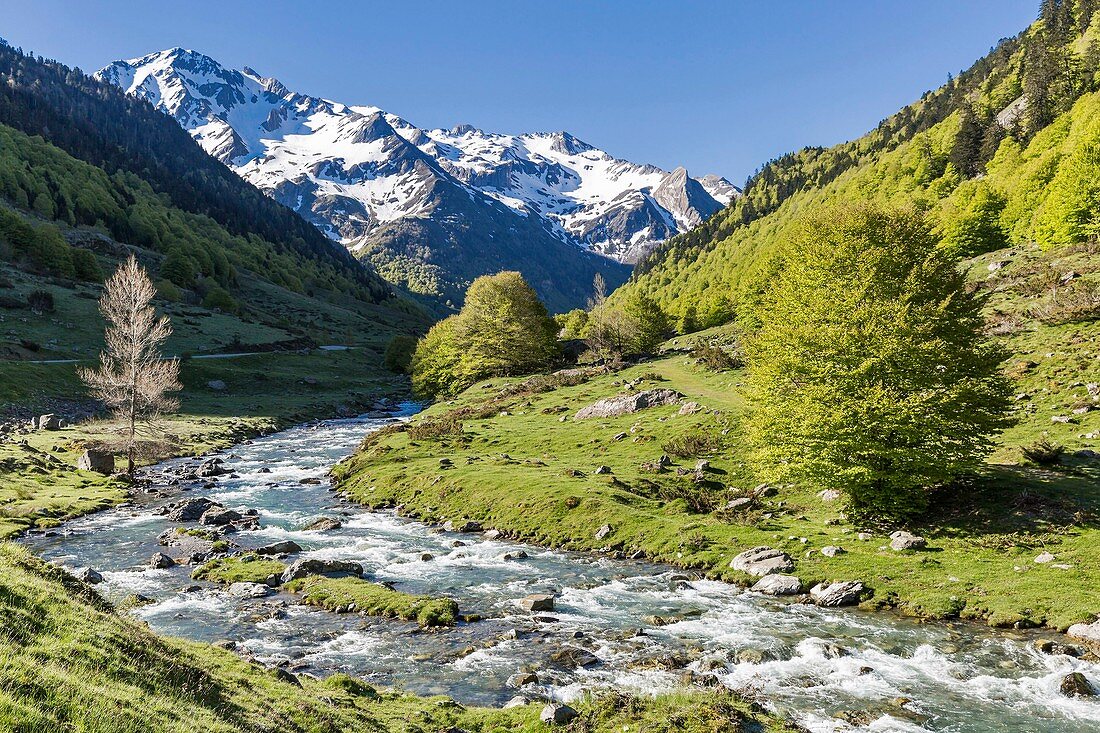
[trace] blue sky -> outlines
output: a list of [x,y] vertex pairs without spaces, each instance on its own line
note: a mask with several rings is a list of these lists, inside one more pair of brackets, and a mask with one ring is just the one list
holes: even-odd
[[668,168],[682,163],[694,176],[716,171],[740,185],[752,170],[773,156],[810,144],[827,145],[857,136],[984,54],[998,39],[1021,31],[1037,14],[1037,0],[882,0],[693,2],[689,0],[646,1],[354,2],[282,1],[0,0],[0,35],[16,45],[91,71],[109,62],[175,46],[193,47],[236,69],[246,64],[300,91],[345,102],[380,106],[423,128],[448,127],[460,122],[499,132],[565,129],[615,155]]

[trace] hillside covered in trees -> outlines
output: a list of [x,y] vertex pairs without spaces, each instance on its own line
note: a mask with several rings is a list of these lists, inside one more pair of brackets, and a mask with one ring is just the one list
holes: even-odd
[[[828,148],[806,148],[769,162],[749,179],[742,196],[695,231],[669,240],[639,265],[620,298],[633,291],[652,296],[677,319],[684,331],[721,324],[747,313],[760,288],[771,278],[774,256],[800,216],[826,205],[865,199],[888,205],[911,205],[929,214],[945,247],[958,256],[969,257],[1011,246],[1035,243],[1046,249],[1075,246],[1095,238],[1097,193],[1100,93],[1100,27],[1092,0],[1046,0],[1036,23],[1018,36],[1000,41],[986,56],[938,90],[928,92],[860,138]],[[1075,290],[1096,288],[1081,281]]]
[[[64,226],[97,228],[119,241],[153,250],[167,256],[162,277],[185,290],[204,277],[230,293],[242,268],[293,292],[376,304],[395,297],[388,284],[305,221],[233,174],[203,151],[178,125],[148,104],[62,64],[29,55],[0,42],[0,132],[3,136],[0,195],[10,205]],[[69,256],[63,255],[50,233],[33,240],[9,217],[5,217],[7,254],[63,276],[74,275]]]

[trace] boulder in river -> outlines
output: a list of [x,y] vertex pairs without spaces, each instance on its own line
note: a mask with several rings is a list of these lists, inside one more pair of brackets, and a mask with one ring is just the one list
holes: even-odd
[[757,577],[761,577],[775,573],[787,573],[794,569],[794,563],[790,556],[783,551],[765,546],[758,546],[737,555],[730,563],[730,567]]
[[602,399],[582,409],[576,413],[574,419],[579,420],[594,418],[603,418],[619,416],[636,412],[641,409],[662,406],[679,403],[683,399],[683,395],[675,390],[667,389],[652,389],[632,394]]
[[539,678],[537,674],[533,672],[517,673],[508,678],[507,684],[511,687],[518,689],[524,686],[539,683]]
[[95,584],[102,583],[104,579],[101,573],[90,567],[79,569],[75,574],[75,576],[82,581],[89,584]]
[[176,564],[172,558],[161,552],[156,552],[151,558],[148,564],[149,567],[153,569],[166,569],[172,567]]
[[260,598],[265,597],[273,593],[273,589],[269,586],[264,584],[249,582],[236,582],[229,585],[228,592],[232,595],[241,598]]
[[858,604],[865,587],[861,581],[838,581],[819,583],[810,589],[810,596],[818,606],[827,607],[837,607]]
[[348,576],[362,577],[363,569],[358,563],[336,560],[327,560],[315,558],[298,559],[284,571],[281,577],[281,582],[285,583],[311,575],[321,575],[333,577]]
[[802,582],[797,576],[772,573],[764,576],[751,588],[752,591],[774,596],[781,596],[796,595],[802,592],[803,588]]
[[1093,697],[1097,694],[1096,690],[1082,672],[1073,672],[1064,676],[1061,681],[1059,687],[1061,694],[1070,697]]
[[890,535],[891,540],[890,544],[891,550],[900,551],[922,549],[926,547],[927,543],[924,537],[919,536],[903,530],[899,530]]
[[224,526],[242,520],[243,516],[238,512],[234,510],[215,506],[203,513],[199,519],[200,524],[208,526]]
[[572,670],[592,666],[598,663],[599,659],[594,654],[583,648],[571,646],[567,646],[550,655],[550,661],[567,669]]
[[540,721],[552,726],[557,725],[566,725],[578,717],[579,713],[574,709],[566,704],[553,702],[546,705],[540,713]]
[[78,460],[78,468],[82,470],[93,471],[105,475],[111,474],[114,470],[115,466],[114,456],[111,452],[88,449],[84,451]]
[[519,605],[526,610],[534,612],[554,611],[554,596],[549,594],[533,594],[519,600]]
[[342,522],[337,519],[329,517],[323,517],[312,522],[304,527],[302,531],[329,531],[338,529],[342,527]]
[[224,475],[230,472],[222,464],[222,460],[218,458],[211,458],[201,463],[196,472],[196,475],[201,478],[209,478]]
[[257,548],[254,552],[259,555],[277,555],[298,553],[303,549],[296,542],[289,540],[284,540],[273,543]]
[[221,507],[221,505],[205,497],[196,497],[184,500],[176,504],[171,506],[166,518],[171,521],[183,522],[188,521],[197,521],[208,510],[213,507]]

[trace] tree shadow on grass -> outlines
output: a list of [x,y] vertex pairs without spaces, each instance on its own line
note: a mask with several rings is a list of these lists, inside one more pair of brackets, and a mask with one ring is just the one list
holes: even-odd
[[989,466],[979,475],[959,481],[936,492],[932,501],[932,509],[919,523],[931,533],[961,537],[991,535],[1018,535],[1019,544],[1026,544],[1027,536],[1054,533],[1064,534],[1078,530],[1100,528],[1100,464],[1068,461],[1066,465],[1054,469],[1003,465]]

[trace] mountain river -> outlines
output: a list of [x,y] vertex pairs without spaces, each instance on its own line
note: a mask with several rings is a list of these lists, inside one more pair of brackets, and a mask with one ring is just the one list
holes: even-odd
[[[326,486],[299,482],[321,477],[385,419],[354,418],[301,426],[248,442],[219,455],[236,477],[222,476],[213,488],[179,486],[234,508],[258,510],[262,528],[228,536],[245,549],[292,538],[311,556],[361,562],[367,577],[409,592],[453,597],[463,612],[481,614],[487,619],[444,630],[422,631],[414,624],[311,609],[284,593],[258,599],[241,599],[212,584],[192,582],[187,565],[158,570],[146,567],[163,530],[177,525],[154,511],[180,494],[154,493],[118,508],[67,523],[50,534],[33,534],[23,540],[35,553],[71,568],[90,566],[102,572],[101,594],[116,600],[137,592],[155,601],[133,611],[159,633],[205,641],[236,640],[266,663],[285,663],[291,671],[321,675],[341,671],[420,694],[446,694],[466,704],[500,705],[519,693],[506,682],[519,671],[534,670],[540,681],[521,690],[525,695],[570,700],[593,688],[611,687],[650,694],[679,687],[686,672],[716,675],[722,684],[759,695],[773,709],[792,716],[812,731],[939,731],[956,733],[1100,731],[1100,700],[1065,697],[1058,692],[1063,675],[1078,670],[1100,686],[1100,665],[1035,650],[1033,641],[1058,635],[990,630],[978,625],[921,623],[887,614],[789,604],[713,581],[676,582],[672,568],[446,532],[384,512],[371,512],[338,499]],[[554,612],[536,615],[519,609],[515,600],[542,591],[557,593]],[[583,649],[596,658],[577,670],[556,664],[550,657],[568,646]],[[326,533],[299,529],[321,516],[339,517],[344,526]],[[192,459],[179,459],[161,464],[152,476]],[[655,627],[651,615],[680,619]],[[523,549],[526,558],[504,559]]]

